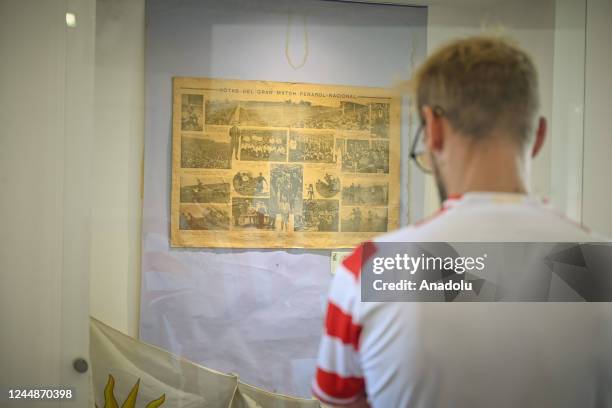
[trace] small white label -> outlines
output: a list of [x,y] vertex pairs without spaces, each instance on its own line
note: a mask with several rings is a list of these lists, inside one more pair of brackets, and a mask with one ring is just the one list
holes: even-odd
[[334,275],[336,270],[341,261],[351,253],[351,251],[331,251],[330,264],[330,271],[332,275]]

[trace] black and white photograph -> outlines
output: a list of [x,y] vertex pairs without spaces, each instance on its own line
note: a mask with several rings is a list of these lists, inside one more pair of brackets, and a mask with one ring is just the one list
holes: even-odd
[[181,130],[186,131],[203,131],[203,95],[183,94],[181,98]]
[[389,142],[381,140],[373,140],[371,143],[371,154],[370,154],[367,166],[364,170],[358,170],[358,172],[373,173],[389,173]]
[[370,144],[369,140],[359,139],[358,140],[352,139],[345,140],[344,148],[342,152],[342,171],[347,172],[356,172],[360,161],[363,158],[368,156],[370,149]]
[[228,131],[228,134],[231,152],[230,153],[233,160],[239,160],[239,153],[240,139],[241,131],[239,125],[241,124],[237,121],[233,121]]
[[242,129],[240,133],[240,160],[245,161],[276,161],[285,162],[287,153],[287,137],[285,131],[273,130],[248,130]]
[[246,170],[244,171],[239,171],[233,176],[232,183],[235,191],[239,194],[245,196],[259,197],[262,196],[268,196],[270,191],[270,181],[268,172],[261,171],[257,172]]
[[239,123],[243,126],[262,127],[288,127],[282,115],[288,104],[287,102],[259,101],[222,100],[218,99],[206,99],[206,115],[205,119],[207,125],[231,125],[235,123]]
[[342,163],[342,159],[346,148],[346,143],[344,138],[336,138],[335,140],[334,159],[334,163]]
[[341,114],[337,128],[345,130],[367,130],[369,125],[369,106],[350,101],[341,101]]
[[229,206],[222,205],[181,204],[179,219],[179,229],[184,230],[228,230],[230,221],[229,210]]
[[271,167],[271,191],[270,196],[275,210],[279,210],[282,202],[288,202],[292,214],[301,213],[303,194],[303,166],[296,164],[273,164]]
[[386,232],[388,223],[388,212],[387,208],[381,207],[361,207],[356,206],[352,207],[342,207],[341,212],[341,232]]
[[180,203],[229,203],[230,199],[230,183],[218,176],[201,176],[181,175]]
[[360,178],[348,183],[345,179],[345,183],[342,189],[342,205],[357,205],[380,206],[386,206],[388,203],[389,187],[387,182],[368,181]]
[[270,211],[269,199],[257,198],[248,198],[234,197],[232,200],[232,229],[244,229],[273,230],[275,227],[276,214]]
[[390,105],[387,103],[375,103],[371,105],[371,133],[372,137],[377,138],[390,138],[388,133],[389,129],[390,113]]
[[360,140],[348,139],[346,142],[346,148],[342,158],[342,169],[344,172],[363,173],[389,173],[389,145],[387,141],[381,141],[375,140],[371,141],[365,140]]
[[228,138],[221,135],[209,136],[211,135],[197,136],[184,134],[181,138],[181,168],[227,169],[231,168],[231,146]]
[[333,133],[309,133],[292,131],[290,134],[289,145],[289,162],[296,162],[323,163],[335,163],[334,150],[334,138]]
[[370,125],[370,106],[351,101],[337,100],[330,100],[328,105],[319,104],[303,100],[272,101],[234,100],[207,99],[205,105],[206,116],[205,120],[207,125],[230,125],[237,120],[244,126],[269,127],[286,127],[306,129],[334,129],[360,131],[367,131]]
[[316,191],[321,197],[326,198],[331,198],[336,196],[340,192],[341,186],[340,178],[334,174],[328,172],[324,172],[316,181],[315,186]]
[[338,200],[332,200],[317,199],[313,200],[304,200],[303,205],[303,210],[301,215],[295,215],[294,231],[332,232],[337,232],[339,223],[339,205]]
[[328,165],[306,165],[304,173],[303,192],[303,196],[304,200],[340,198],[341,182],[336,169]]

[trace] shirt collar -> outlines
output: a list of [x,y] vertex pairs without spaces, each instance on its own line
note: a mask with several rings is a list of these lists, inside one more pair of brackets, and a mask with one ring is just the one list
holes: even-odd
[[441,208],[446,209],[456,206],[458,204],[469,204],[489,202],[503,204],[513,204],[526,203],[535,204],[539,203],[538,199],[530,195],[523,193],[497,192],[482,192],[477,191],[473,192],[468,192],[461,194],[451,194],[443,203]]

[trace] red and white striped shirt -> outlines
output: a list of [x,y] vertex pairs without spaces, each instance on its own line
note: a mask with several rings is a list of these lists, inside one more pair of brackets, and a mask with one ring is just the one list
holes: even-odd
[[372,407],[509,407],[526,406],[551,407],[598,406],[597,392],[611,385],[595,384],[602,376],[594,372],[593,359],[600,350],[602,319],[610,326],[612,315],[610,309],[597,304],[469,303],[443,303],[361,302],[360,269],[363,261],[374,255],[377,242],[526,242],[585,242],[602,240],[581,227],[557,214],[536,200],[524,195],[487,193],[471,193],[445,201],[441,211],[429,220],[382,236],[372,242],[361,245],[338,266],[330,291],[323,333],[312,390],[317,398],[330,405],[348,405],[365,393]]

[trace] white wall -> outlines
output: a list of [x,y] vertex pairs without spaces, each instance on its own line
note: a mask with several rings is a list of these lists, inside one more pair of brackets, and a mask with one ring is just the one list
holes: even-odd
[[[459,36],[500,30],[512,37],[533,56],[539,71],[542,100],[542,113],[549,121],[548,138],[544,150],[534,162],[532,190],[536,195],[550,197],[553,205],[568,216],[608,236],[612,236],[612,184],[607,177],[612,171],[612,132],[609,119],[612,115],[610,96],[612,92],[612,48],[609,43],[612,38],[612,3],[608,0],[562,0],[533,2],[525,1],[506,2],[478,0],[470,0],[463,6],[443,0],[429,7],[428,36],[428,51],[449,39]],[[426,183],[425,202],[426,213],[435,211],[439,204],[435,185],[431,182]]]
[[[91,153],[91,117],[92,107],[94,2],[90,0],[71,0],[69,9],[63,0],[36,1],[15,0],[0,2],[0,122],[0,222],[3,231],[0,241],[0,388],[61,385],[76,388],[77,399],[71,406],[87,406],[89,375],[78,374],[71,366],[76,357],[88,357],[88,275],[89,228],[89,160]],[[77,15],[77,28],[67,29],[64,15],[68,9]],[[61,403],[28,401],[27,406],[59,407]],[[18,400],[1,406],[24,406],[23,401]]]
[[585,108],[583,191],[582,220],[584,224],[597,230],[608,237],[612,237],[612,182],[610,178],[612,171],[612,104],[610,100],[612,93],[612,26],[610,22],[612,18],[612,0],[589,0],[587,10]]
[[[0,345],[0,385],[51,384],[59,382],[61,334],[57,327],[61,311],[61,299],[62,239],[62,228],[63,128],[61,103],[64,93],[62,56],[65,52],[63,41],[63,27],[50,21],[53,16],[61,17],[60,1],[47,2],[36,12],[33,4],[21,4],[17,1],[0,3],[0,50],[2,57],[0,80],[2,107],[0,111],[0,187],[2,194],[0,201],[0,217],[4,232],[0,239],[0,285],[2,292],[0,299],[0,320],[3,324]],[[36,86],[23,82],[28,78],[38,78]],[[40,42],[38,47],[33,46],[36,37]],[[44,342],[40,340],[40,333],[46,334]],[[36,370],[38,361],[42,363]]]
[[586,1],[566,0],[556,0],[555,25],[554,63],[553,110],[547,143],[552,146],[551,165],[551,203],[573,220],[581,221],[583,169],[583,154],[585,86],[584,80],[585,68],[585,35]]
[[[533,58],[539,72],[541,101],[541,113],[550,120],[552,113],[552,97],[554,34],[554,19],[555,5],[553,0],[530,2],[521,0],[509,2],[471,0],[464,2],[431,2],[428,15],[428,51],[432,51],[444,42],[463,36],[482,34],[501,34],[517,41],[519,45],[528,51]],[[541,196],[549,196],[551,181],[550,167],[551,159],[551,143],[546,143],[532,168],[532,193]],[[439,208],[438,193],[432,178],[428,177],[425,192],[425,214],[431,214]]]
[[93,168],[93,181],[92,212],[93,218],[91,256],[91,314],[102,321],[134,337],[138,337],[140,278],[140,243],[142,203],[142,169],[144,132],[144,0],[119,1],[115,0],[97,0],[95,92],[95,132]]

